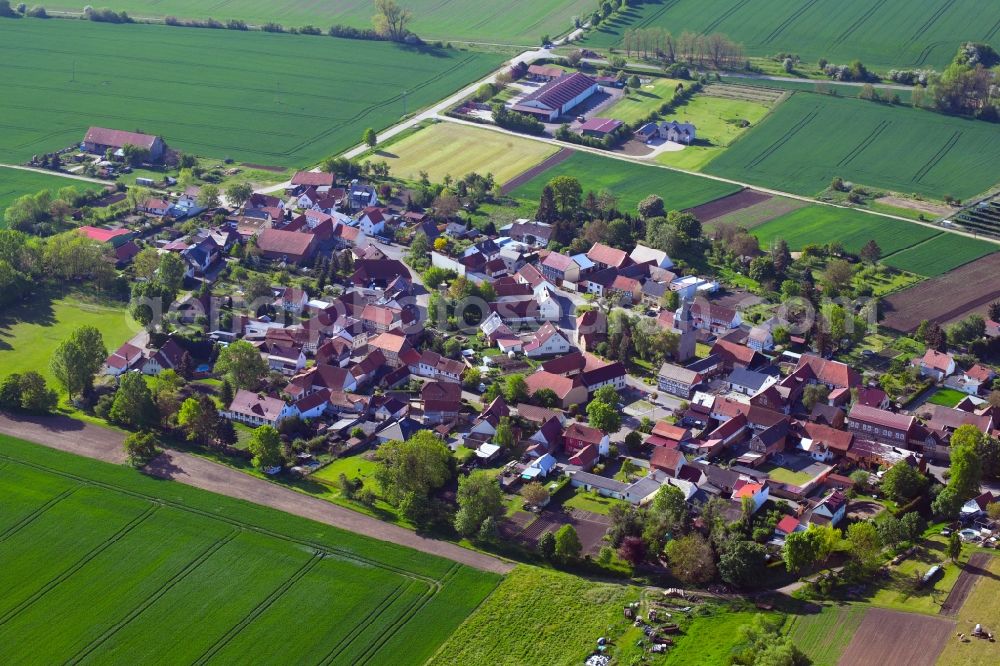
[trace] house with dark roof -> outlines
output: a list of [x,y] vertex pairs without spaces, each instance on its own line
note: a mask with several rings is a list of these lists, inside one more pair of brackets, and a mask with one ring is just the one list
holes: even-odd
[[702,383],[703,379],[700,373],[672,363],[664,363],[657,374],[659,390],[687,399],[691,397],[695,387]]
[[848,429],[858,437],[892,444],[905,447],[914,431],[916,424],[916,419],[912,416],[894,413],[866,405],[855,403],[852,407],[847,418]]
[[545,248],[551,239],[554,229],[551,225],[541,223],[532,221],[514,222],[506,233],[510,238],[521,243],[539,248]]
[[277,398],[239,389],[227,409],[222,412],[223,417],[255,427],[263,425],[277,426],[281,421],[292,416],[297,413],[296,408]]
[[622,121],[616,119],[592,117],[588,119],[577,128],[582,135],[595,138],[602,139],[619,129],[623,125]]
[[574,422],[567,427],[563,434],[563,446],[567,455],[572,456],[589,446],[594,446],[600,455],[608,455],[609,449],[609,436],[597,429],[580,423]]
[[457,418],[461,405],[461,386],[457,383],[433,380],[426,383],[421,390],[421,398],[423,402],[424,420],[425,425],[452,421]]
[[544,122],[552,122],[561,116],[569,114],[571,110],[600,91],[600,85],[592,78],[579,72],[574,72],[550,81],[522,99],[512,107],[513,111],[533,116]]

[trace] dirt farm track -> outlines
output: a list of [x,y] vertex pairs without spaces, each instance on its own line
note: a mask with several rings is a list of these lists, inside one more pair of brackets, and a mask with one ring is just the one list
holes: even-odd
[[839,666],[934,666],[950,634],[954,631],[955,622],[944,618],[875,608],[870,608],[850,644],[838,663]]

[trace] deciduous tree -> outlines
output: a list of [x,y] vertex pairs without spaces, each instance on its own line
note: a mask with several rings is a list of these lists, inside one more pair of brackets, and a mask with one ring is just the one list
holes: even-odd
[[565,524],[556,531],[555,536],[555,556],[561,561],[565,563],[571,562],[575,560],[579,557],[582,550],[582,546],[575,528],[571,525]]
[[268,373],[268,366],[258,350],[248,342],[240,340],[232,343],[221,350],[215,365],[216,372],[226,375],[233,386],[240,389],[255,390],[262,380]]
[[491,518],[495,520],[504,514],[503,496],[496,478],[485,471],[474,472],[460,479],[456,498],[459,509],[455,517],[455,528],[461,534],[468,537],[478,533],[481,529],[484,521]]
[[392,440],[379,447],[375,454],[376,468],[373,476],[381,489],[385,498],[391,503],[399,503],[408,492],[424,497],[444,484],[451,478],[452,472],[451,465],[452,457],[451,452],[443,442],[429,431],[420,431],[407,441]]
[[110,409],[108,415],[110,421],[121,426],[142,429],[152,427],[158,419],[158,413],[152,399],[152,395],[143,375],[138,373],[129,372],[122,375]]
[[667,557],[673,574],[682,581],[692,584],[703,584],[715,578],[716,570],[712,548],[708,541],[698,533],[693,533],[668,542],[666,549]]
[[270,425],[262,425],[254,430],[248,441],[248,449],[252,456],[251,462],[257,468],[262,470],[280,465],[282,461],[281,456],[281,444],[279,432]]

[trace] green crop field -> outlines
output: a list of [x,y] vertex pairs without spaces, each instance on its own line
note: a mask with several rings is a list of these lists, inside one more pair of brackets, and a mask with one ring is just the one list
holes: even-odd
[[106,663],[374,663],[417,664],[424,663],[496,586],[497,577],[390,544],[379,542],[265,508],[169,482],[155,480],[123,468],[72,456],[4,436],[0,438],[0,557],[5,564],[0,569],[0,659],[5,663],[101,662]]
[[884,258],[883,263],[899,269],[930,277],[942,274],[1000,249],[996,244],[948,233],[943,233],[926,241]]
[[802,650],[811,659],[814,666],[836,666],[842,654],[860,625],[868,606],[861,604],[823,605],[818,613],[794,615],[788,627],[788,632],[794,644]]
[[32,194],[44,190],[56,191],[65,187],[74,187],[80,192],[99,189],[103,186],[93,183],[35,172],[0,167],[0,228],[5,227],[4,216],[4,211],[14,200],[23,195]]
[[607,22],[586,36],[585,45],[593,47],[620,46],[624,29],[662,27],[677,36],[686,31],[703,34],[720,33],[743,45],[746,53],[753,56],[771,56],[780,52],[791,52],[812,63],[823,57],[837,63],[860,59],[870,66],[890,68],[912,66],[942,68],[954,55],[960,43],[967,41],[985,41],[1000,49],[1000,25],[990,0],[805,0],[798,2],[782,0],[646,0],[640,5],[630,9],[623,16]]
[[487,664],[542,664],[557,666],[582,663],[592,651],[598,637],[609,635],[609,629],[617,624],[620,630],[627,626],[622,613],[623,605],[638,599],[638,589],[614,584],[595,583],[568,574],[521,565],[508,575],[493,594],[451,637],[430,662],[430,666],[469,666]]
[[698,170],[719,154],[731,143],[749,129],[741,126],[741,121],[749,122],[749,127],[755,126],[765,118],[772,108],[764,103],[742,99],[731,99],[702,94],[698,94],[676,109],[669,119],[695,124],[697,141],[694,145],[688,146],[680,151],[664,152],[657,156],[656,161],[663,164],[687,169]]
[[112,307],[82,302],[79,298],[71,296],[50,300],[40,296],[28,303],[6,308],[0,313],[0,375],[29,370],[37,370],[52,381],[49,369],[49,360],[56,347],[76,329],[85,325],[96,326],[101,332],[106,346],[111,352],[140,331],[141,327],[134,322],[123,307]]
[[834,177],[869,186],[939,198],[950,195],[965,199],[984,191],[1000,181],[1000,165],[994,157],[1000,152],[1000,129],[993,124],[904,107],[893,107],[856,99],[848,99],[797,91],[759,124],[712,161],[705,172],[810,196],[827,188]]
[[[482,0],[458,0],[451,2],[436,0],[407,0],[400,3],[413,13],[412,30],[425,40],[469,40],[495,43],[535,46],[544,34],[558,35],[572,28],[572,17],[589,15],[594,9],[593,2],[586,0],[509,0],[499,3]],[[362,29],[371,28],[374,11],[372,0],[343,0],[321,3],[311,0],[231,0],[207,3],[197,0],[116,0],[112,5],[115,10],[124,10],[136,17],[214,18],[224,22],[229,19],[241,19],[253,24],[275,22],[290,27],[313,25],[325,30],[334,23]],[[47,8],[79,12],[84,5],[67,0],[56,0],[45,4]]]
[[858,253],[869,240],[875,240],[885,256],[924,241],[941,233],[930,228],[902,221],[861,212],[850,209],[811,205],[776,218],[753,229],[752,233],[768,248],[773,240],[784,239],[792,250],[799,250],[804,246],[810,244],[824,245],[833,242],[841,242],[847,252]]
[[638,203],[648,195],[655,194],[662,197],[668,210],[679,210],[692,207],[740,191],[738,186],[660,168],[631,163],[582,152],[577,152],[568,159],[546,170],[511,193],[515,198],[537,203],[544,186],[554,177],[564,175],[575,177],[580,181],[584,191],[608,189],[618,196],[620,211],[634,211]]
[[557,152],[557,148],[550,144],[470,126],[446,122],[435,124],[420,130],[376,152],[367,159],[375,162],[384,161],[388,163],[394,177],[417,181],[421,171],[426,171],[431,182],[440,182],[448,174],[457,180],[474,171],[482,175],[492,173],[496,183],[503,184]]
[[503,59],[501,55],[443,49],[424,51],[389,43],[223,30],[184,29],[151,25],[113,25],[63,20],[1,19],[0,55],[11,65],[0,70],[0,85],[19,94],[0,98],[3,131],[0,135],[0,161],[23,161],[35,153],[61,148],[81,141],[88,126],[97,125],[162,135],[171,147],[192,153],[265,165],[305,166],[358,143],[366,126],[381,129],[399,120],[405,109],[410,112],[437,101],[497,67]]
[[[832,81],[818,80],[778,80],[730,76],[722,76],[721,81],[725,83],[779,91],[797,91],[814,92],[826,94],[833,93],[843,97],[856,98],[861,90],[860,86],[847,84],[839,84]],[[898,94],[902,103],[910,103],[913,95],[909,89],[892,89],[887,91],[890,97]],[[882,86],[876,85],[876,89],[885,90]]]

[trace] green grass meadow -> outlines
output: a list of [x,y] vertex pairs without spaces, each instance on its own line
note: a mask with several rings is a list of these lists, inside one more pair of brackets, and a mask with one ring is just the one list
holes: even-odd
[[391,43],[227,30],[184,29],[153,25],[114,25],[64,20],[0,19],[0,55],[9,64],[0,71],[0,85],[19,94],[0,97],[3,131],[0,135],[0,161],[24,161],[34,154],[79,143],[90,125],[160,134],[170,147],[192,153],[264,165],[304,166],[359,143],[365,127],[384,128],[398,121],[405,111],[412,112],[437,101],[497,67],[504,58],[498,54],[400,46]]
[[45,190],[56,191],[65,187],[75,187],[79,192],[101,189],[101,185],[94,183],[29,171],[0,167],[0,228],[5,227],[4,214],[7,207],[16,199],[24,195],[33,194]]
[[995,15],[988,15],[989,3],[982,0],[854,0],[846,2],[807,0],[792,2],[785,0],[647,0],[619,17],[607,22],[588,34],[584,44],[593,47],[620,46],[624,29],[662,27],[677,36],[686,31],[704,34],[721,33],[742,44],[747,54],[753,56],[771,56],[780,52],[791,52],[812,63],[823,57],[838,63],[859,59],[870,66],[901,68],[905,66],[943,68],[953,57],[960,43],[967,41],[985,41],[1000,49],[1000,32]]
[[98,328],[109,351],[113,351],[141,330],[123,307],[113,307],[88,303],[74,296],[51,299],[39,296],[27,304],[6,308],[0,314],[0,375],[29,370],[37,370],[51,382],[52,378],[49,369],[49,360],[55,348],[75,330],[81,326],[90,325]]
[[949,194],[964,200],[988,189],[1000,181],[1000,165],[995,158],[1000,149],[1000,130],[993,124],[914,109],[798,91],[703,169],[708,173],[810,196],[827,188],[835,176],[854,183],[908,194],[913,193],[940,199]]
[[623,211],[634,211],[638,203],[650,194],[656,194],[662,197],[668,210],[679,210],[699,205],[739,191],[738,186],[660,168],[635,164],[582,152],[577,152],[568,159],[550,168],[511,192],[512,197],[537,204],[544,186],[552,179],[562,175],[572,176],[579,180],[585,193],[591,190],[597,192],[606,188],[619,197],[619,209]]
[[0,658],[6,663],[104,662],[131,663],[367,663],[422,664],[495,587],[499,578],[445,560],[171,482],[155,480],[132,471],[0,436],[0,492],[5,506],[0,516],[0,581],[5,591],[0,601]]
[[[437,0],[408,0],[401,4],[413,13],[412,30],[425,40],[473,40],[492,43],[536,46],[543,34],[557,35],[571,29],[571,17],[588,15],[594,8],[589,0],[510,0],[500,3],[483,0],[461,0],[457,2],[441,2]],[[362,29],[371,28],[374,9],[371,0],[342,0],[318,3],[313,0],[238,0],[234,2],[208,3],[197,0],[116,0],[112,7],[138,17],[214,18],[224,22],[229,19],[241,19],[255,25],[274,21],[287,27],[314,25],[326,30],[333,23]],[[64,0],[45,4],[50,9],[60,9],[79,12],[84,5]]]

